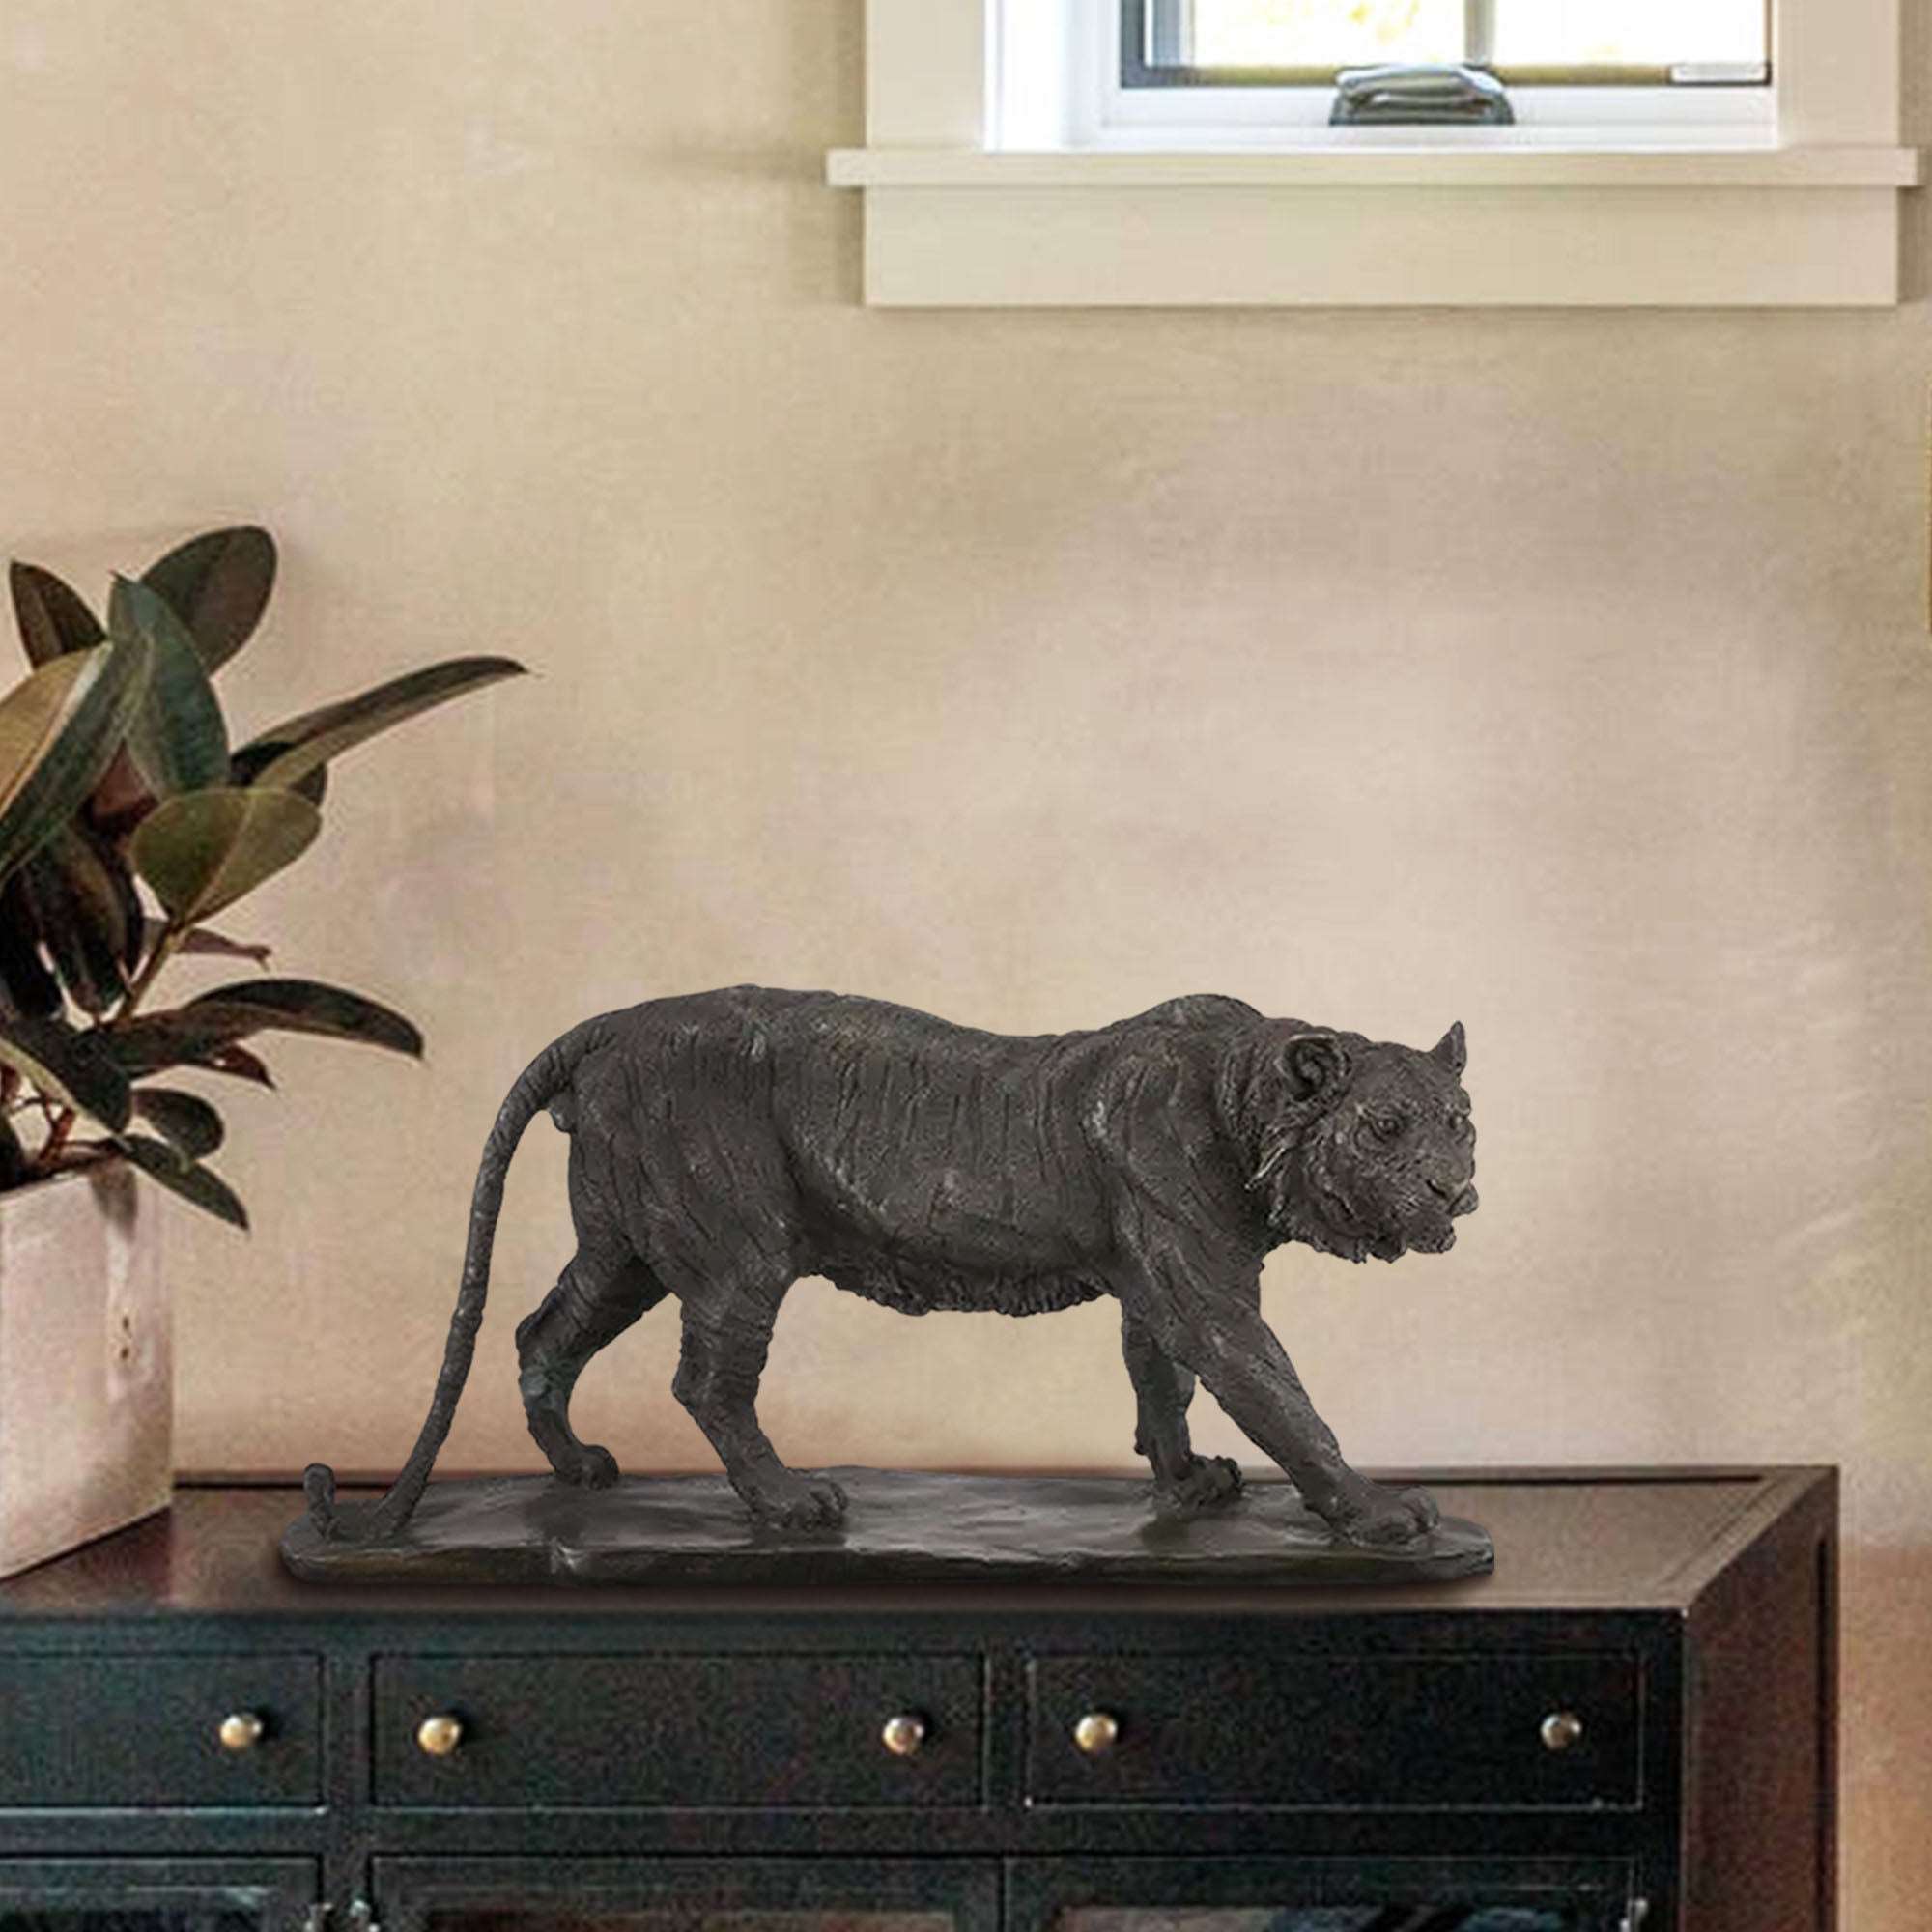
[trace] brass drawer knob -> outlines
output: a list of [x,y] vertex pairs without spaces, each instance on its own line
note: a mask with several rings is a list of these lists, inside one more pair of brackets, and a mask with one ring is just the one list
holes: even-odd
[[253,1748],[266,1736],[266,1720],[258,1714],[250,1710],[229,1714],[220,1723],[217,1734],[220,1745],[228,1751],[240,1753]]
[[926,1738],[927,1728],[924,1719],[915,1714],[903,1713],[891,1716],[882,1727],[881,1738],[886,1750],[896,1757],[911,1757],[920,1751]]
[[1095,1758],[1104,1755],[1113,1748],[1121,1734],[1121,1724],[1116,1717],[1104,1711],[1091,1711],[1080,1717],[1072,1728],[1072,1738],[1077,1748],[1085,1755]]
[[464,1726],[460,1719],[450,1714],[437,1714],[424,1719],[416,1730],[416,1743],[425,1754],[440,1758],[451,1756],[457,1749],[464,1736]]
[[1550,1714],[1544,1719],[1540,1727],[1541,1740],[1547,1749],[1553,1752],[1561,1752],[1570,1749],[1581,1740],[1584,1730],[1581,1719],[1567,1711]]

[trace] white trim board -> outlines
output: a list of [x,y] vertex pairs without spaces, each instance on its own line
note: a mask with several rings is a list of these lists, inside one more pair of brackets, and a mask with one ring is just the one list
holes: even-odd
[[865,299],[879,307],[1264,305],[1629,306],[1886,306],[1898,295],[1897,192],[1886,186],[1769,190],[1759,187],[1388,187],[1382,186],[1092,188],[1060,186],[968,188],[903,185],[866,190]]

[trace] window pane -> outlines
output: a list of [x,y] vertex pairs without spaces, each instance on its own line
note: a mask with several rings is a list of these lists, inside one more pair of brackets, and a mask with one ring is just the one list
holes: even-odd
[[1769,59],[1765,0],[1495,0],[1493,57],[1503,67],[1618,65],[1664,67],[1680,63],[1758,62]]
[[1322,69],[1391,62],[1454,62],[1463,58],[1464,0],[1191,0],[1191,65],[1208,68],[1254,66],[1293,69]]
[[1468,33],[1488,41],[1489,60],[1504,69],[1666,68],[1685,63],[1756,63],[1769,61],[1768,0],[1484,0],[1474,6],[1466,0],[1143,0],[1150,64],[1215,70],[1321,70],[1386,62],[1456,62],[1471,56]]

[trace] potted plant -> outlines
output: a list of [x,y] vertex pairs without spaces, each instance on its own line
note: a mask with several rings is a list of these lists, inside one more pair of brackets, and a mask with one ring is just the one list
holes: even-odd
[[[55,575],[15,562],[10,587],[30,673],[0,700],[0,1576],[12,1573],[166,1505],[172,1477],[169,1309],[153,1211],[136,1176],[241,1228],[243,1206],[209,1161],[224,1138],[216,1105],[181,1077],[274,1084],[250,1038],[280,1029],[420,1054],[418,1031],[390,1008],[334,985],[267,975],[268,948],[212,923],[316,840],[333,762],[368,738],[440,702],[522,671],[506,657],[445,660],[234,742],[213,678],[254,633],[271,593],[277,554],[267,531],[249,526],[208,532],[166,554],[138,579],[115,578],[104,623]],[[158,986],[171,960],[195,953],[232,958],[255,971],[169,1007]]]

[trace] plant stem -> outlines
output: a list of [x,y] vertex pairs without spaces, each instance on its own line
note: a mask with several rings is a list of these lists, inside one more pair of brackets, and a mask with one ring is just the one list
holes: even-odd
[[72,1110],[69,1109],[61,1112],[54,1120],[47,1137],[37,1157],[37,1166],[43,1171],[50,1171],[58,1162],[75,1123],[76,1116]]
[[170,958],[184,934],[171,921],[164,926],[147,959],[129,986],[122,1006],[108,1023],[109,1027],[121,1027],[132,1017],[159,973]]

